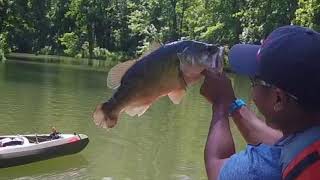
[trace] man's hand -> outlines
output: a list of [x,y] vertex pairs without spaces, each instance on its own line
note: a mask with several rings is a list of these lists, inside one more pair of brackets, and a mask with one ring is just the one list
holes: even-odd
[[[210,70],[206,70],[201,73],[205,76],[204,82],[201,87],[200,92],[209,102],[213,104],[213,108],[215,116],[222,115],[226,116],[226,115],[232,102],[235,98],[234,92],[231,83],[230,79],[224,73],[220,73]],[[273,144],[277,141],[282,137],[282,133],[272,128],[267,126],[262,120],[258,119],[254,112],[251,112],[247,107],[243,107],[232,116],[236,125],[247,142],[251,144],[263,143],[268,144]],[[224,118],[215,118],[216,122],[217,121]]]
[[202,73],[205,77],[204,83],[203,83],[201,87],[200,92],[206,99],[216,107],[224,106],[222,107],[227,108],[228,108],[232,102],[233,101],[235,100],[235,97],[231,82],[229,78],[227,77],[225,73],[221,73],[213,71],[214,70],[207,69],[202,72]]

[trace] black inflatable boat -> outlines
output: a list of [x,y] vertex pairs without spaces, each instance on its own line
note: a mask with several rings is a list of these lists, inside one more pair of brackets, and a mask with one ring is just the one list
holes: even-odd
[[20,135],[4,136],[0,136],[0,168],[15,166],[48,159],[56,157],[78,153],[86,147],[89,142],[88,136],[81,134],[61,134],[54,136],[47,134],[38,135],[34,134],[35,135]]

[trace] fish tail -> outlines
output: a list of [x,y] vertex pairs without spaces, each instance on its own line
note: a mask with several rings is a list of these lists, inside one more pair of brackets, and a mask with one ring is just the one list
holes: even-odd
[[119,113],[115,112],[113,106],[113,102],[111,101],[107,101],[107,102],[100,104],[97,106],[95,111],[93,114],[93,118],[96,125],[100,127],[107,128],[111,128],[115,126],[117,124]]

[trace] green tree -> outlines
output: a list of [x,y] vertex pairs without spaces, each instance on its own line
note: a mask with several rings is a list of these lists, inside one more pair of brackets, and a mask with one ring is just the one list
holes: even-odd
[[294,20],[292,21],[296,24],[312,28],[318,31],[320,31],[320,0],[299,0],[298,4],[299,6],[295,13],[296,16]]
[[261,39],[265,37],[274,29],[280,26],[290,24],[298,24],[320,30],[320,0],[271,0],[267,1],[259,0],[197,0],[191,1],[183,0],[63,0],[0,0],[0,35],[1,39],[0,49],[2,55],[11,51],[16,52],[51,54],[104,59],[111,59],[122,58],[128,55],[133,56],[139,55],[148,48],[151,42],[158,41],[164,43],[180,39],[184,37],[224,45],[231,45],[242,42],[260,43]]
[[266,37],[272,30],[280,26],[285,25],[289,25],[294,17],[295,12],[297,8],[297,0],[279,0],[275,1],[275,0],[271,1],[257,0],[248,0],[241,10],[236,15],[239,19],[243,28],[243,31],[240,36],[241,41],[246,42],[256,43],[260,43],[261,39]]
[[59,40],[64,47],[65,45],[65,48],[64,53],[69,56],[75,56],[80,48],[79,45],[79,38],[75,33],[71,32],[72,33],[65,33]]
[[49,29],[50,27],[49,33],[47,37],[47,42],[49,42],[49,47],[51,47],[52,51],[51,53],[59,55],[63,55],[64,46],[60,43],[59,38],[61,38],[64,34],[75,30],[76,28],[74,20],[65,14],[69,11],[69,9],[71,0],[51,0],[49,12],[47,13],[49,24]]

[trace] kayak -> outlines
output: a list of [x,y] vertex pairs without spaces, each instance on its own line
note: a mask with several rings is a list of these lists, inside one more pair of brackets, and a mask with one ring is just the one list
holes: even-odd
[[30,135],[18,135],[0,136],[0,168],[15,166],[48,159],[77,153],[81,151],[86,147],[89,142],[88,136],[83,134],[60,134],[53,136],[50,134],[32,134]]

